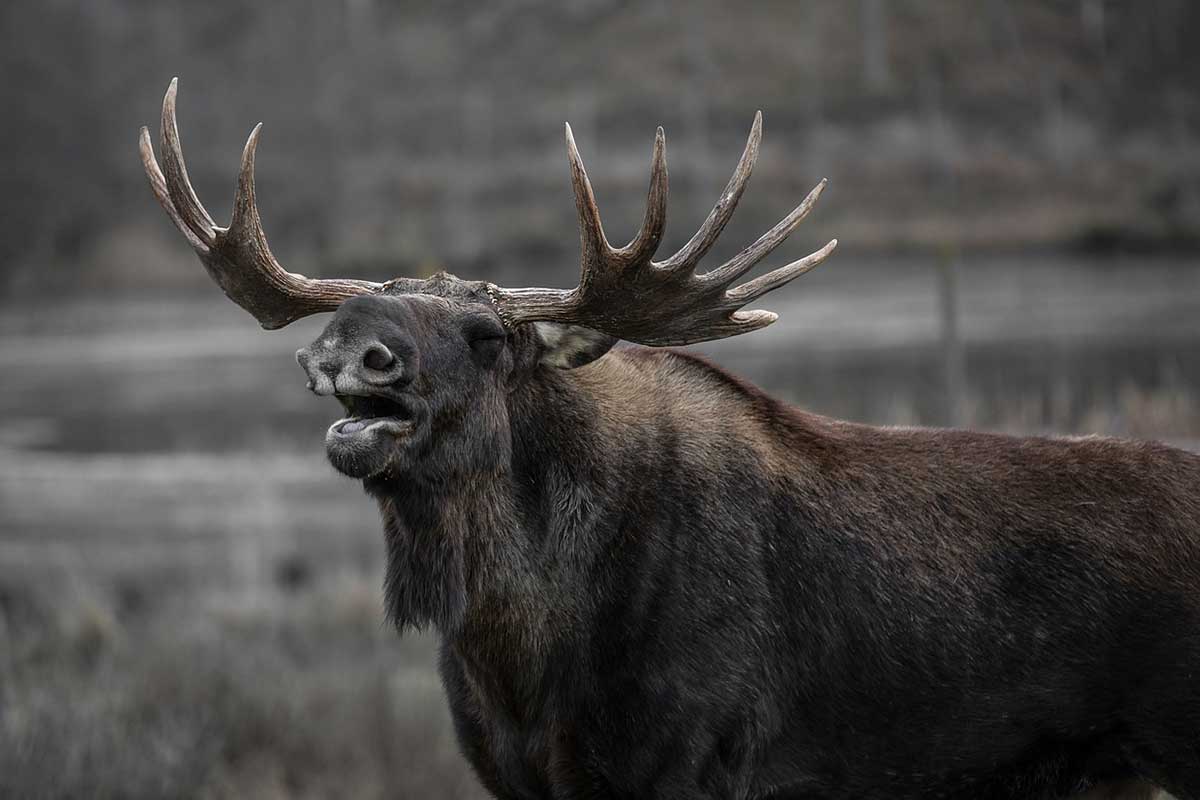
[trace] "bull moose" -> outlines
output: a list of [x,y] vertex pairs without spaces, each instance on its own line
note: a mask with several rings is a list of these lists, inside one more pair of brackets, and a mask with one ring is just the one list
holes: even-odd
[[742,197],[759,149],[760,114],[731,179],[699,231],[674,256],[653,261],[664,231],[667,185],[663,131],[656,133],[645,220],[628,246],[610,245],[569,126],[565,137],[583,245],[580,281],[575,289],[507,288],[444,274],[385,282],[311,279],[284,270],[269,250],[254,198],[255,127],[245,147],[230,226],[217,227],[190,186],[178,139],[173,81],[163,103],[159,169],[146,127],[141,129],[141,158],[157,199],[223,291],[270,330],[317,312],[335,312],[320,337],[296,354],[314,393],[338,398],[347,415],[329,427],[324,444],[335,469],[361,482],[381,511],[386,551],[385,610],[400,630],[430,626],[440,634],[439,667],[462,750],[487,789],[502,798],[1056,798],[1118,785],[1200,800],[1200,457],[1161,444],[1101,438],[1020,437],[956,430],[869,427],[793,409],[693,354],[661,348],[748,333],[774,322],[776,314],[740,308],[817,266],[837,244],[743,283],[737,282],[799,226],[822,192],[823,181],[775,227],[723,265],[696,272]]

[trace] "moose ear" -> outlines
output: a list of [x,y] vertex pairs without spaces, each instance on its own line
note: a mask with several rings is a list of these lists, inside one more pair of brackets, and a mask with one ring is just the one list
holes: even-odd
[[539,360],[542,364],[564,369],[573,369],[592,362],[607,353],[618,340],[616,337],[583,326],[549,322],[535,322],[534,326],[543,348]]

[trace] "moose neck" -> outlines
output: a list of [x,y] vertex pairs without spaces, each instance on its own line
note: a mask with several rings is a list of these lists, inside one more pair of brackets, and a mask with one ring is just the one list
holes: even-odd
[[590,550],[581,539],[591,532],[591,518],[600,510],[590,481],[596,474],[599,401],[590,382],[577,380],[570,371],[544,368],[514,390],[508,398],[512,457],[493,468],[439,475],[436,479],[408,477],[367,486],[379,502],[384,523],[387,552],[385,595],[389,615],[399,628],[434,626],[450,641],[471,642],[471,650],[515,653],[528,660],[549,647],[556,620],[572,613],[569,588],[585,564],[583,555]]

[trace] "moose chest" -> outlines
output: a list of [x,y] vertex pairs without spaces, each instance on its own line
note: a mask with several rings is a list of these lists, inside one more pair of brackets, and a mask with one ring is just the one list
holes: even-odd
[[566,728],[561,724],[566,686],[555,685],[555,677],[548,674],[543,662],[530,658],[519,671],[507,669],[479,648],[456,637],[447,637],[442,643],[439,667],[456,732],[465,755],[484,784],[498,796],[531,797],[550,796],[563,779],[554,775],[556,766],[578,762],[570,750]]

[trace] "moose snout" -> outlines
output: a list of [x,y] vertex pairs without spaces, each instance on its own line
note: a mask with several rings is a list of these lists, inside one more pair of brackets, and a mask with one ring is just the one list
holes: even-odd
[[348,344],[334,340],[320,340],[296,352],[296,360],[308,376],[308,389],[319,395],[342,394],[346,395],[365,394],[378,387],[408,382],[412,375],[412,358],[403,358],[377,339]]

